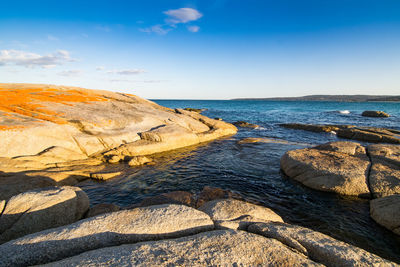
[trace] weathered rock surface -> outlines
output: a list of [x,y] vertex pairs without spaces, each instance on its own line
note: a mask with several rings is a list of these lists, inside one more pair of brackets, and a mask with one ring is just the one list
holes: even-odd
[[90,208],[86,215],[86,218],[93,217],[102,214],[118,211],[121,209],[120,207],[114,204],[108,203],[100,203]]
[[237,121],[233,123],[233,125],[244,128],[252,128],[254,129],[259,127],[259,125],[254,124],[243,121]]
[[372,194],[375,198],[387,196],[394,194],[400,194],[400,146],[396,145],[389,145],[378,144],[374,145],[367,146],[368,153],[372,162],[372,165],[369,177],[369,181]]
[[26,192],[15,196],[8,200],[6,204],[3,212],[0,218],[0,243],[2,243],[32,233],[38,232],[47,229],[69,224],[81,219],[89,207],[89,200],[85,192],[77,187],[54,187]]
[[370,161],[365,152],[365,148],[358,143],[348,142],[334,142],[315,147],[290,151],[286,152],[281,159],[281,167],[285,174],[307,186],[317,190],[332,192],[345,195],[351,195],[363,197],[368,197],[370,193],[368,186],[368,173],[370,165]]
[[309,229],[284,223],[274,222],[268,223],[258,223],[250,225],[248,230],[251,232],[262,235],[269,238],[274,238],[291,247],[303,253],[306,253],[310,259],[328,266],[399,266],[396,264],[381,258],[362,249],[355,247],[343,242],[339,241],[321,233],[313,231]]
[[316,132],[327,132],[336,133],[338,137],[368,142],[379,143],[385,143],[400,144],[400,131],[392,129],[379,128],[373,127],[362,127],[350,125],[319,125],[309,124],[289,123],[287,124],[280,124],[280,126],[291,129],[295,129]]
[[278,241],[250,233],[240,231],[226,230],[220,230],[203,233],[192,236],[177,239],[149,242],[145,242],[132,245],[125,245],[101,249],[84,253],[80,255],[57,262],[50,263],[46,266],[322,266],[288,248]]
[[181,205],[159,205],[109,213],[86,219],[77,222],[69,225],[44,231],[26,236],[0,245],[0,266],[16,266],[42,264],[72,256],[91,250],[105,247],[116,246],[123,244],[150,240],[154,240],[179,237],[198,233],[204,231],[212,230],[214,226],[213,222],[207,214],[189,207]]
[[282,218],[277,214],[268,208],[242,201],[233,199],[220,199],[207,202],[198,209],[209,215],[212,219],[216,225],[217,229],[221,229],[228,228],[236,230],[237,229],[243,230],[247,229],[248,225],[254,222],[259,222],[274,221],[283,222]]
[[362,116],[369,117],[389,117],[390,115],[383,111],[364,111],[363,113],[362,111]]
[[56,168],[67,162],[84,160],[89,158],[107,162],[124,160],[126,156],[130,157],[147,155],[196,144],[236,133],[236,127],[228,123],[211,119],[191,111],[169,109],[133,95],[72,87],[48,85],[16,84],[0,84],[0,98],[5,101],[0,102],[0,172],[11,174],[35,170],[41,170],[41,177],[48,178],[58,183],[71,184],[81,172],[75,172],[72,164],[69,167],[71,174],[61,176]]
[[370,213],[372,218],[379,224],[383,226],[397,234],[400,235],[400,195],[392,195],[381,198],[372,200],[370,203]]
[[144,156],[139,156],[141,157],[133,157],[133,158],[129,160],[128,165],[132,167],[139,166],[152,162],[153,161],[149,158]]

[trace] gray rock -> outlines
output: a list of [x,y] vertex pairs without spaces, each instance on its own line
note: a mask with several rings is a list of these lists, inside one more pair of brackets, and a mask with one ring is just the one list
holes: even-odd
[[0,200],[0,217],[1,215],[2,214],[5,207],[6,201],[4,200]]
[[192,208],[182,205],[160,205],[142,208],[138,208],[131,210],[126,210],[100,215],[77,222],[67,226],[51,229],[23,237],[19,239],[13,240],[0,246],[0,266],[17,266],[42,264],[72,256],[91,250],[118,245],[143,241],[180,237],[214,229],[214,224],[207,214]]
[[276,240],[245,232],[229,230],[222,230],[203,233],[192,236],[176,239],[125,245],[115,247],[111,247],[88,252],[60,261],[51,263],[45,266],[156,266],[322,266],[288,248]]
[[120,209],[120,207],[114,204],[108,203],[100,203],[90,208],[86,216],[86,218],[93,217],[101,214],[113,212],[121,210]]
[[283,223],[271,222],[269,223],[258,223],[250,225],[248,230],[251,232],[262,235],[269,238],[274,238],[279,240],[285,244],[302,252],[306,249],[308,257],[327,266],[398,266],[398,265],[366,251],[330,237],[321,233],[302,227]]
[[7,203],[0,219],[0,244],[25,235],[60,226],[72,223],[80,219],[89,208],[89,200],[85,192],[77,187],[63,186],[65,187],[54,187],[30,191],[12,197]]
[[237,228],[242,230],[247,229],[247,226],[253,222],[257,222],[274,221],[283,222],[282,218],[270,209],[268,208],[242,201],[233,199],[218,199],[206,203],[198,209],[206,213],[211,217],[215,224],[217,228],[221,229],[228,228],[236,230]]
[[379,224],[383,226],[397,234],[400,235],[400,195],[392,195],[381,198],[375,199],[370,202],[370,213],[372,218]]
[[364,111],[362,114],[362,116],[369,117],[389,117],[390,115],[385,112],[381,111]]

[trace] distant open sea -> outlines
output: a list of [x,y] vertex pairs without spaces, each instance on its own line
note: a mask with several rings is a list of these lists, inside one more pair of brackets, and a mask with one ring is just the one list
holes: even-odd
[[[331,133],[315,133],[281,128],[279,123],[345,124],[391,128],[400,130],[400,102],[315,102],[269,101],[165,100],[154,100],[160,105],[172,108],[207,108],[202,114],[212,118],[218,117],[229,123],[240,120],[261,125],[258,129],[239,128],[237,135],[167,153],[163,153],[156,157],[156,165],[137,168],[120,167],[126,176],[105,182],[85,181],[79,185],[88,193],[92,204],[108,202],[125,206],[139,202],[146,197],[157,195],[166,192],[179,190],[198,192],[205,186],[219,187],[239,193],[247,199],[257,201],[274,210],[283,217],[285,221],[311,228],[400,263],[400,238],[377,224],[370,218],[368,200],[351,197],[339,196],[310,189],[284,176],[280,171],[280,157],[288,150],[297,149],[332,141],[342,140]],[[288,144],[265,143],[237,144],[238,140],[248,137],[263,137],[287,140]],[[361,113],[366,110],[381,110],[391,114],[390,118],[374,118],[362,117]]]

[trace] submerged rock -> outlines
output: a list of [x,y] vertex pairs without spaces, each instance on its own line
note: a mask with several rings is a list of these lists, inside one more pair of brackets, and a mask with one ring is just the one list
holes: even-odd
[[196,202],[194,196],[190,192],[182,191],[173,191],[171,192],[165,193],[155,196],[144,199],[138,206],[144,207],[147,206],[165,204],[182,204],[187,206],[194,207]]
[[92,173],[90,174],[90,178],[97,180],[106,180],[114,178],[122,174],[120,173],[122,172],[103,172],[99,173]]
[[390,115],[385,112],[381,111],[364,111],[363,113],[362,111],[362,116],[369,117],[389,117]]
[[129,160],[128,165],[132,167],[139,166],[152,162],[152,159],[149,158],[144,156],[136,156]]
[[65,187],[55,187],[31,191],[20,194],[13,197],[6,203],[5,208],[0,218],[0,244],[25,235],[60,226],[69,224],[81,219],[89,207],[89,200],[86,194],[80,188],[64,186]]
[[398,195],[394,195],[388,196],[381,198],[372,200],[370,203],[370,213],[372,218],[379,224],[399,235],[400,235],[400,194]]
[[194,112],[200,113],[206,110],[208,109],[200,108],[202,109],[192,108],[184,108],[184,110]]

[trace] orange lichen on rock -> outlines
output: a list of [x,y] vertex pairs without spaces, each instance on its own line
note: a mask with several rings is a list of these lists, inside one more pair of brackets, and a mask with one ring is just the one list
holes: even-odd
[[[48,121],[59,124],[64,124],[68,122],[62,118],[62,114],[55,112],[44,107],[46,102],[63,104],[66,105],[73,105],[73,103],[86,103],[96,101],[108,101],[107,99],[99,95],[91,95],[87,92],[76,90],[61,90],[50,88],[28,88],[14,89],[4,88],[0,86],[0,111],[8,113],[14,113],[41,120]],[[20,128],[16,126],[8,126],[2,125],[0,130],[6,130]]]

